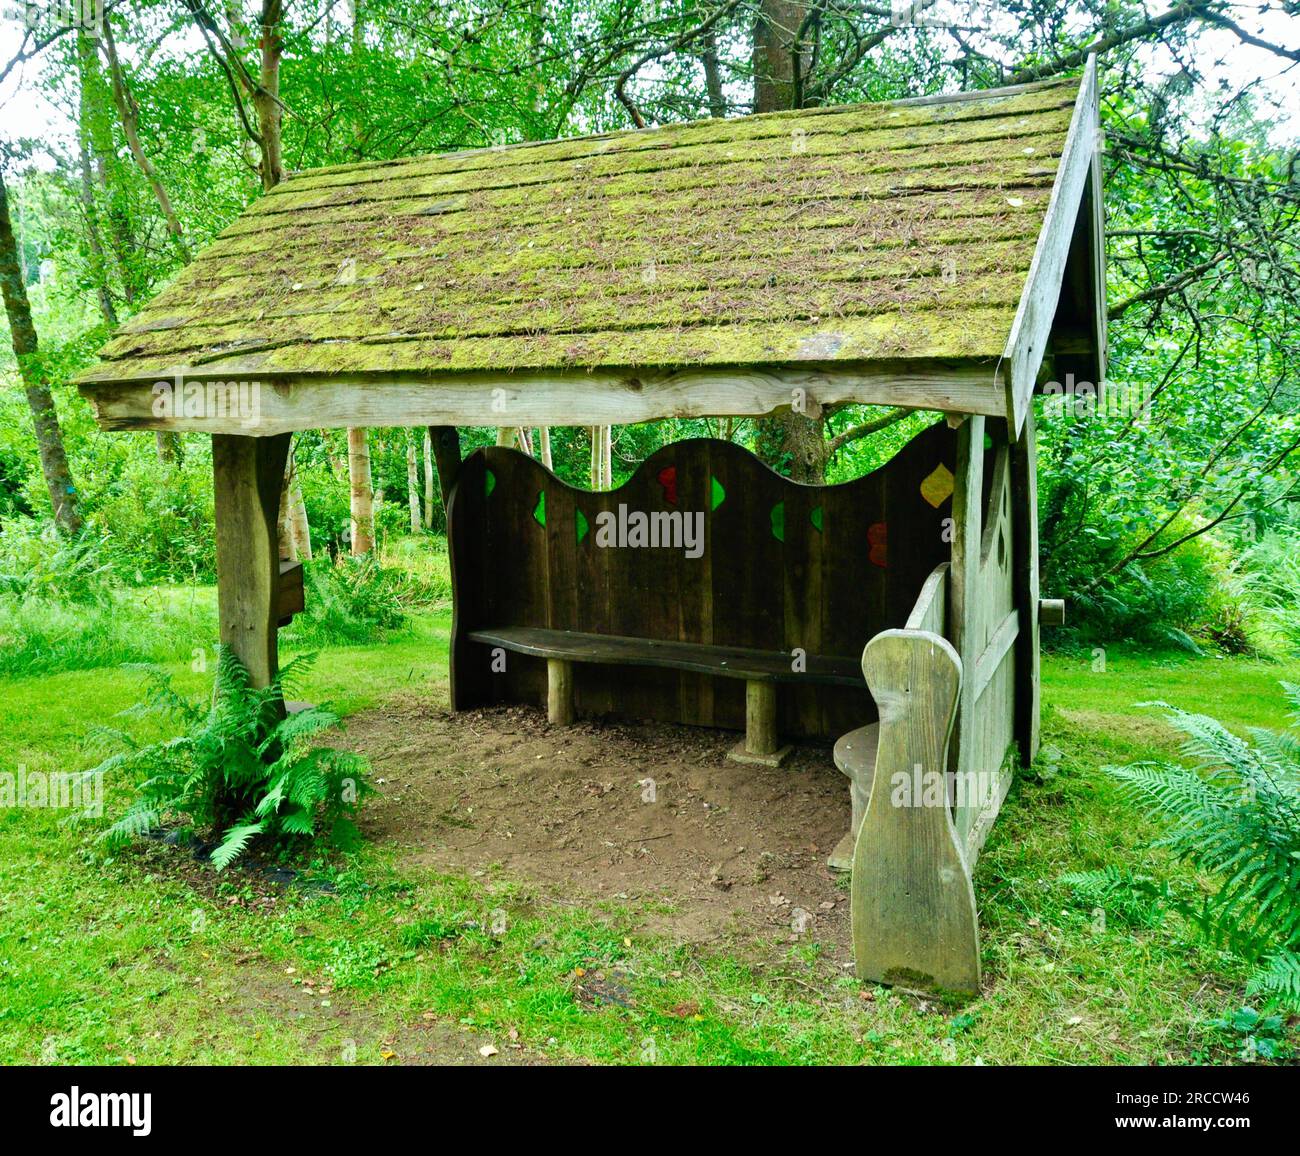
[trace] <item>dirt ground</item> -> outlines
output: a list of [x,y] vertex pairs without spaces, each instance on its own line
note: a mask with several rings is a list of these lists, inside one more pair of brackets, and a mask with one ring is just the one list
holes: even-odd
[[827,856],[849,825],[848,781],[833,767],[829,747],[797,747],[779,769],[737,764],[725,756],[740,737],[730,732],[592,719],[568,728],[552,727],[539,710],[511,707],[452,714],[413,696],[349,718],[346,744],[371,758],[378,793],[362,811],[368,837],[395,841],[406,849],[409,862],[462,871],[484,870],[493,865],[562,901],[617,898],[645,908],[645,927],[684,942],[705,943],[738,937],[775,943],[796,938],[834,944],[849,958],[849,896],[826,866]]

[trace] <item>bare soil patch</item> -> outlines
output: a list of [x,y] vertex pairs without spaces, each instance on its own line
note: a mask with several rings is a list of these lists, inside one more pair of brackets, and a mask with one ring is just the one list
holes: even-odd
[[739,737],[731,732],[592,719],[568,728],[552,727],[540,711],[508,707],[455,714],[416,697],[403,697],[349,718],[345,743],[371,758],[378,792],[362,812],[367,836],[399,842],[410,863],[464,872],[500,867],[509,875],[536,884],[546,896],[570,902],[618,898],[644,910],[646,927],[694,944],[740,936],[778,942],[811,938],[849,950],[849,902],[825,860],[850,821],[847,782],[834,767],[828,746],[798,747],[779,769],[737,764],[724,757]]

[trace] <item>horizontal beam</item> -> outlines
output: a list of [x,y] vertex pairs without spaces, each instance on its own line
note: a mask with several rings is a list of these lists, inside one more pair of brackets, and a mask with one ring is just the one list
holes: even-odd
[[162,430],[262,437],[305,429],[370,427],[588,425],[626,424],[674,417],[759,416],[790,407],[815,416],[823,407],[853,402],[1004,417],[1006,393],[994,363],[873,362],[860,365],[805,364],[761,369],[702,369],[634,371],[570,371],[448,375],[421,379],[380,376],[276,380],[189,373],[157,383],[87,383],[80,386],[102,428],[113,430]]

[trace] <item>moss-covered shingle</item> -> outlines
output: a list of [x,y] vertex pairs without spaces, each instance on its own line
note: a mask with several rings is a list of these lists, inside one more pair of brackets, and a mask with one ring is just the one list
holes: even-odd
[[269,376],[415,374],[485,370],[743,365],[900,359],[992,360],[1002,354],[1030,264],[1071,119],[1078,84],[1063,80],[969,98],[803,111],[396,161],[344,165],[295,175],[258,200],[113,339],[83,381],[148,381],[190,368],[211,375],[225,365]]

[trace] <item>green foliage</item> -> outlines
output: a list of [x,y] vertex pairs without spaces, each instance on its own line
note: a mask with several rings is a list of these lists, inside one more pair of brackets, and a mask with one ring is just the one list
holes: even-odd
[[0,595],[23,601],[37,599],[48,602],[81,605],[103,603],[109,598],[108,583],[112,568],[102,543],[89,534],[70,541],[58,533],[53,523],[16,518],[6,521],[0,536]]
[[195,648],[206,648],[217,633],[215,603],[210,590],[186,591],[175,588],[116,590],[93,602],[79,604],[32,598],[0,597],[0,674],[18,677],[131,663],[166,662],[190,658]]
[[463,934],[465,929],[463,919],[447,919],[437,916],[417,920],[403,927],[399,933],[398,938],[402,946],[411,950],[418,950],[437,942],[454,940]]
[[368,791],[366,760],[359,755],[316,745],[317,736],[339,724],[339,717],[326,707],[312,707],[280,718],[276,707],[284,691],[306,672],[311,660],[299,658],[284,669],[273,688],[254,689],[242,664],[228,652],[222,652],[211,698],[188,699],[174,690],[169,674],[146,667],[146,699],[128,714],[161,716],[181,726],[180,735],[141,747],[120,730],[114,735],[128,749],[105,760],[94,770],[109,776],[137,776],[136,797],[126,812],[100,836],[113,849],[178,818],[184,831],[198,831],[217,840],[210,859],[219,872],[245,853],[255,838],[279,844],[282,851],[321,835],[334,845],[349,849],[360,839],[352,818],[361,797]]
[[1149,928],[1157,926],[1163,920],[1169,899],[1169,888],[1148,877],[1122,871],[1112,865],[1097,871],[1067,873],[1058,880],[1070,891],[1075,902],[1093,912],[1100,910],[1108,920],[1132,928]]
[[1179,900],[1173,904],[1213,943],[1227,948],[1256,966],[1250,991],[1265,993],[1293,1007],[1300,1007],[1300,820],[1300,685],[1283,684],[1298,719],[1289,732],[1279,733],[1254,727],[1247,742],[1208,716],[1188,713],[1158,702],[1171,724],[1188,737],[1181,750],[1193,765],[1146,761],[1106,768],[1130,797],[1142,801],[1166,829],[1158,843],[1202,872],[1217,877],[1219,885],[1196,900]]
[[1209,1026],[1223,1037],[1247,1062],[1288,1058],[1292,1051],[1286,1040],[1285,1027],[1281,1016],[1262,1014],[1250,1006],[1243,1006],[1229,1014],[1210,1022]]
[[101,539],[114,572],[127,584],[185,581],[209,582],[215,580],[215,546],[212,532],[213,510],[210,457],[207,453],[190,452],[175,462],[159,461],[152,439],[135,439],[144,451],[113,463],[112,473],[86,497],[87,534]]
[[1243,553],[1234,569],[1230,589],[1237,603],[1243,607],[1252,641],[1259,649],[1282,656],[1300,654],[1300,527],[1282,526],[1269,532]]
[[375,556],[353,557],[344,555],[336,561],[326,556],[304,563],[305,609],[283,633],[287,641],[304,645],[344,644],[369,641],[381,632],[399,629],[407,622],[399,594],[405,582],[403,573],[385,567]]

